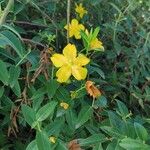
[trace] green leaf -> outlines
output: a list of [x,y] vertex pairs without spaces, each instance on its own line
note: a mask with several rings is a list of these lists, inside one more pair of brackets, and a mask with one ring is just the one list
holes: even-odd
[[1,59],[0,61],[0,80],[6,85],[8,85],[9,77],[8,71],[6,66],[6,62],[5,64]]
[[95,145],[92,150],[104,150],[101,143],[99,143]]
[[[6,49],[0,48],[0,53],[3,57],[4,56],[3,58],[7,57],[6,58],[12,59],[11,60],[15,61],[17,59],[11,54],[9,53],[11,52],[4,50]],[[2,41],[0,37],[0,46],[2,46],[1,40]],[[6,41],[4,45],[8,44],[6,43]]]
[[101,97],[97,97],[99,98],[95,101],[94,106],[101,107],[106,107],[107,105],[107,99],[103,96],[99,96]]
[[35,91],[32,97],[31,96],[32,101],[34,98],[35,100],[39,98],[43,97],[46,92],[46,88],[45,87],[41,87],[43,88],[39,88],[36,92]]
[[38,132],[36,136],[36,141],[38,148],[38,150],[51,150],[51,144],[49,140],[47,135],[46,134],[42,132]]
[[129,113],[127,108],[125,104],[122,102],[118,100],[117,99],[117,103],[119,111],[122,117],[126,117]]
[[23,54],[23,49],[22,45],[20,41],[16,36],[16,35],[11,32],[7,30],[0,32],[0,38],[1,38],[9,45],[14,49],[21,59],[22,57],[23,59],[24,52]]
[[13,88],[12,89],[13,93],[14,92],[16,96],[21,97],[21,91],[20,86],[18,81],[17,80]]
[[26,150],[38,150],[37,143],[36,145],[36,140],[35,140],[31,142],[30,142],[27,147]]
[[59,134],[63,127],[65,122],[65,119],[61,117],[60,118],[56,118],[53,123],[52,121],[48,126],[47,131],[46,129],[46,133],[48,133],[48,135],[59,135]]
[[39,97],[41,98],[33,99],[32,103],[33,101],[32,105],[34,110],[36,111],[40,108],[42,103],[44,99],[44,96]]
[[123,138],[125,139],[122,139],[120,144],[119,145],[124,148],[128,150],[149,150],[150,149],[150,145],[149,147],[148,145],[143,143],[141,140],[128,138]]
[[110,111],[108,113],[111,126],[117,129],[118,130],[119,130],[122,123],[122,121],[114,112]]
[[57,102],[53,101],[47,104],[41,108],[39,110],[36,115],[36,120],[38,121],[42,121],[46,119],[54,110],[57,104]]
[[55,95],[57,88],[58,90],[59,84],[56,80],[49,80],[51,81],[47,82],[46,87],[47,87],[47,91],[49,98],[51,98]]
[[9,84],[12,89],[18,80],[20,73],[21,72],[20,67],[11,66],[9,70],[10,77],[9,80]]
[[111,7],[112,5],[114,9],[115,8],[118,12],[118,13],[122,13],[118,6],[117,7],[114,3],[110,3]]
[[111,141],[108,145],[106,149],[107,150],[124,150],[121,146],[120,148],[119,141],[118,139],[118,141],[114,139],[114,140]]
[[106,137],[102,134],[93,134],[93,135],[85,139],[79,139],[78,141],[80,146],[89,146],[93,144],[105,142],[103,141],[106,141]]
[[70,129],[74,130],[75,129],[75,125],[77,121],[77,119],[76,115],[74,111],[70,109],[66,114],[66,120],[70,128]]
[[92,35],[92,40],[94,40],[97,36],[100,30],[100,28],[98,26],[94,31]]
[[56,150],[68,150],[68,149],[64,143],[60,142],[59,142],[55,149]]
[[101,77],[104,79],[105,79],[105,77],[104,73],[99,67],[91,66],[89,68],[90,72],[91,70],[90,74],[93,74],[91,73],[95,72]]
[[104,126],[100,128],[102,129],[102,130],[109,135],[113,137],[119,138],[123,138],[125,136],[121,134],[118,130],[108,126]]
[[35,118],[36,120],[35,112],[32,108],[24,104],[23,104],[21,108],[22,108],[22,112],[25,119],[28,124],[33,128],[36,126]]
[[92,111],[92,107],[87,106],[83,108],[82,109],[79,114],[75,128],[77,129],[78,128],[81,126],[91,118]]
[[65,89],[67,88],[65,88],[61,86],[60,86],[57,91],[55,95],[58,100],[61,101],[62,101],[62,100],[66,102],[69,101],[70,101],[70,94],[68,90]]
[[142,125],[138,123],[134,123],[134,127],[137,135],[140,139],[146,141],[148,138],[148,134],[145,128],[144,129],[144,125],[143,127]]
[[3,95],[4,91],[4,87],[2,87],[4,86],[0,87],[0,99]]
[[8,29],[18,36],[18,37],[21,41],[21,36],[20,35],[13,27],[8,24],[3,24],[2,26]]

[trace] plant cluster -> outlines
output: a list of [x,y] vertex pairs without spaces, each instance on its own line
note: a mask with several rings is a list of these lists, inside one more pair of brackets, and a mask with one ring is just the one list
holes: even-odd
[[146,0],[104,0],[78,0],[74,1],[68,0],[51,0],[47,1],[35,0],[0,0],[0,87],[0,150],[7,150],[79,150],[83,149],[92,150],[150,150],[150,130],[149,126],[150,122],[150,54],[150,44],[149,19],[150,3]]

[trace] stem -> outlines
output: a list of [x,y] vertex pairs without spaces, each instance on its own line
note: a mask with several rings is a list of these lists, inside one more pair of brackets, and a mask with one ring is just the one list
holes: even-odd
[[41,131],[41,130],[39,122],[38,121],[37,128],[40,133]]
[[85,88],[85,86],[84,86],[79,89],[74,92],[78,92]]
[[119,22],[122,15],[122,13],[120,13],[115,23],[114,31],[113,36],[113,42],[115,42],[116,36],[116,30]]
[[54,66],[52,66],[51,79],[55,78],[54,77]]
[[14,0],[9,0],[7,5],[3,12],[1,17],[0,20],[0,25],[4,24],[7,16],[10,11],[11,8],[14,3]]
[[150,32],[148,32],[146,38],[144,45],[144,48],[146,46],[149,39]]
[[95,97],[94,99],[93,97],[92,106],[94,108]]
[[20,65],[22,62],[28,55],[31,51],[30,49],[27,53],[28,54],[25,54],[21,60],[17,63],[16,67]]
[[129,8],[130,7],[130,3],[123,12],[120,12],[115,24],[115,26],[113,36],[113,42],[115,42],[116,36],[116,31],[118,24],[118,23],[122,21],[121,19],[122,15],[123,17],[124,15]]
[[67,43],[69,43],[69,31],[70,17],[70,7],[71,3],[70,0],[68,0],[67,3]]

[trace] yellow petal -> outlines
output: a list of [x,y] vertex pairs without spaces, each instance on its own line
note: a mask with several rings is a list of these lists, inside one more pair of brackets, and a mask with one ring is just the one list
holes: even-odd
[[84,11],[82,12],[81,12],[79,16],[81,17],[79,18],[83,18],[83,17],[85,13]]
[[80,55],[75,59],[74,64],[81,66],[83,66],[87,65],[90,61],[91,60],[84,55],[82,54],[78,54]]
[[80,24],[79,26],[80,30],[84,30],[85,29],[84,25]]
[[77,28],[76,32],[74,32],[74,35],[76,39],[81,39],[81,36],[80,31],[85,29],[85,27],[81,24],[79,24]]
[[55,67],[60,67],[67,63],[67,59],[61,54],[54,54],[51,58],[51,60],[53,63]]
[[76,58],[77,52],[76,48],[74,44],[69,44],[63,49],[63,53],[64,55],[67,59],[72,61]]
[[76,19],[72,19],[71,24],[71,25],[76,26],[78,25],[78,20]]
[[69,106],[70,105],[64,102],[61,102],[60,105],[62,107],[66,110],[68,109]]
[[86,78],[87,74],[87,69],[76,65],[72,67],[72,74],[77,80],[81,80]]
[[80,32],[75,32],[77,33],[74,33],[75,38],[77,39],[81,39],[81,37]]
[[97,39],[92,40],[90,44],[90,48],[93,49],[98,49],[102,48],[103,50],[103,46],[101,41],[96,38]]
[[85,32],[87,36],[89,36],[89,32],[86,28]]
[[61,83],[66,82],[68,82],[66,81],[70,78],[71,74],[71,67],[67,65],[63,66],[56,72],[56,77],[58,78],[57,81]]
[[50,142],[55,143],[56,143],[56,137],[50,136],[52,137],[49,137]]

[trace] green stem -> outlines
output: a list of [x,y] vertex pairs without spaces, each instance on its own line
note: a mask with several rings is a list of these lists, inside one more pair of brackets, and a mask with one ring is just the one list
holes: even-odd
[[52,66],[51,77],[52,80],[54,77],[54,66]]
[[122,13],[120,13],[115,23],[114,31],[113,36],[113,40],[115,43],[116,35],[116,30],[119,22],[122,15]]
[[150,32],[148,32],[147,35],[144,45],[144,48],[146,46],[149,39]]
[[9,0],[7,5],[2,14],[2,15],[0,19],[0,25],[4,24],[7,16],[10,11],[10,10],[14,3],[14,0]]
[[39,122],[38,121],[37,127],[38,131],[42,132],[41,131],[41,130]]
[[31,51],[29,48],[29,52],[28,50],[27,54],[25,54],[21,60],[17,63],[16,67],[20,65],[22,62],[28,55]]
[[94,108],[95,97],[94,99],[93,97],[92,106]]
[[75,91],[78,92],[85,88],[85,86],[84,86],[79,89]]
[[67,3],[67,43],[69,43],[69,31],[70,17],[70,7],[71,3],[70,0],[68,0]]
[[113,36],[113,42],[115,42],[116,36],[116,30],[119,23],[119,22],[123,21],[121,19],[122,15],[123,17],[125,13],[126,13],[130,6],[130,3],[123,12],[120,12],[118,17],[115,23],[114,31]]

